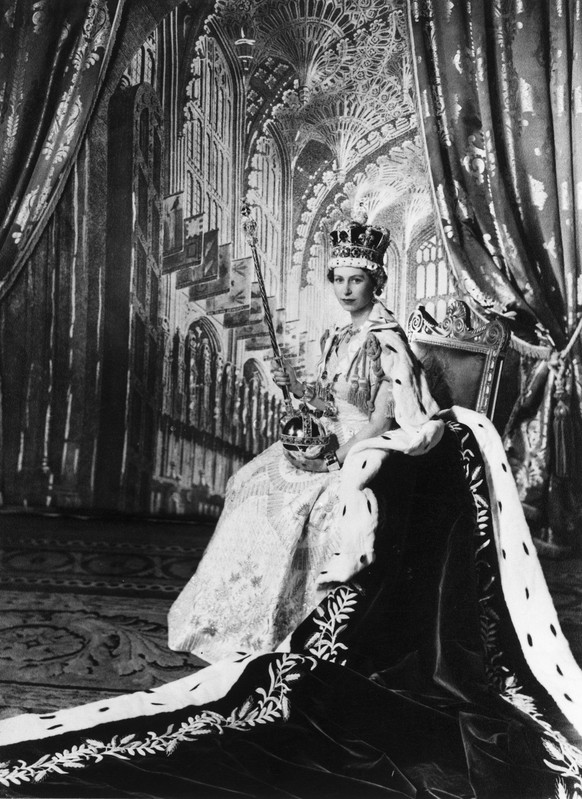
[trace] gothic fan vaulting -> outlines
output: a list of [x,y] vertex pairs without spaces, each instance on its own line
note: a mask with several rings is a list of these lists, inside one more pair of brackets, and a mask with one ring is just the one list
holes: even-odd
[[[108,426],[100,423],[104,398],[120,406],[119,482],[140,486],[141,496],[114,502],[116,508],[153,507],[151,485],[156,478],[168,495],[183,477],[180,461],[193,462],[196,475],[209,470],[223,488],[229,467],[193,454],[201,431],[211,437],[210,451],[244,444],[250,455],[274,430],[276,410],[263,375],[268,341],[237,216],[242,199],[254,205],[268,293],[286,354],[301,369],[310,359],[333,312],[321,298],[327,255],[324,244],[328,231],[363,205],[371,223],[391,230],[385,296],[400,319],[419,301],[436,308],[458,290],[482,316],[504,315],[512,325],[520,364],[520,403],[506,432],[506,442],[531,523],[575,538],[581,502],[571,476],[580,472],[571,442],[580,439],[582,383],[577,325],[581,313],[580,176],[580,6],[573,0],[494,3],[464,0],[215,0],[83,0],[70,4],[8,0],[0,22],[0,52],[4,55],[0,96],[0,304],[3,339],[2,376],[15,400],[3,402],[3,491],[15,501],[46,505],[62,496],[73,506],[94,501],[100,468],[107,484],[112,465],[97,454]],[[123,178],[124,134],[133,142],[132,162],[125,164],[134,202],[120,208],[112,185]],[[225,409],[229,385],[238,387],[231,430],[208,411],[210,403]],[[167,201],[185,202],[173,231],[181,234],[168,251]],[[108,397],[109,385],[124,385],[129,374],[133,393]],[[195,258],[203,233],[207,273]],[[111,289],[110,275],[122,282],[126,303]],[[119,382],[111,378],[107,363],[126,369]],[[115,347],[122,339],[128,345],[121,360]],[[124,235],[127,257],[116,261]],[[539,403],[533,411],[525,400],[531,393]],[[157,476],[158,448],[166,452]],[[212,390],[203,381],[217,374]]]
[[[531,796],[582,799],[582,678],[547,588],[535,548],[562,555],[579,546],[582,515],[582,276],[581,255],[582,13],[580,0],[146,0],[4,0],[0,28],[0,505],[70,522],[82,541],[33,539],[32,513],[22,513],[30,548],[0,551],[3,561],[26,562],[26,575],[15,573],[1,637],[13,654],[12,683],[33,667],[70,691],[73,667],[86,672],[75,688],[99,692],[89,706],[62,710],[53,705],[0,725],[0,784],[14,795],[102,795],[123,784],[127,795],[180,796],[217,787],[215,795],[279,796]],[[487,415],[437,396],[429,369],[417,361],[401,324],[419,303],[429,328],[455,294],[491,324],[469,329],[465,303],[444,319],[442,330],[469,333],[446,341],[473,344],[496,328],[503,341],[494,353],[514,370],[502,423],[484,398]],[[175,526],[181,515],[188,541],[202,519],[215,535],[168,615],[168,647],[216,665],[156,688],[150,680],[183,673],[185,659],[161,651],[158,609],[130,593],[164,597],[203,547],[180,547]],[[111,531],[112,546],[92,541],[88,523],[110,515],[156,524],[153,540],[168,534],[168,547],[130,546]],[[102,651],[124,679],[142,690],[110,698]],[[497,366],[488,353],[476,401],[496,393]],[[135,613],[108,610],[92,588],[135,604]],[[294,370],[286,386],[268,362],[280,352]],[[19,623],[16,593],[37,606]],[[111,568],[134,572],[130,582],[101,576]],[[56,562],[48,607],[45,571]]]
[[[337,0],[269,1],[82,0],[65,8],[52,0],[10,0],[0,21],[0,50],[8,55],[0,89],[0,130],[7,144],[0,154],[0,179],[4,209],[0,225],[0,291],[4,337],[2,375],[15,397],[3,407],[5,496],[16,503],[103,506],[126,510],[217,513],[226,480],[237,465],[276,436],[279,401],[269,386],[265,361],[268,340],[237,212],[244,198],[254,206],[269,299],[286,356],[301,369],[312,360],[332,308],[321,309],[313,276],[323,279],[326,254],[319,235],[329,227],[328,219],[364,204],[371,222],[392,229],[390,256],[404,260],[399,229],[416,185],[420,204],[415,223],[428,223],[430,206],[425,175],[413,177],[408,157],[419,152],[404,0],[344,3]],[[208,273],[197,266],[197,252],[203,236]],[[46,321],[41,347],[33,346],[38,318]],[[104,418],[103,407],[118,408],[117,422]],[[388,168],[393,150],[404,169]],[[169,203],[175,205],[174,225],[167,224]],[[121,391],[129,375],[130,392]]]

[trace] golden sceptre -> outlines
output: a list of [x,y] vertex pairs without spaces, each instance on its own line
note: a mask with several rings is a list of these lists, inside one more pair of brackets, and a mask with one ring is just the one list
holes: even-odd
[[[297,453],[304,453],[309,451],[309,458],[317,457],[324,452],[331,442],[332,436],[326,432],[314,414],[305,403],[301,403],[298,409],[294,408],[289,387],[284,384],[281,388],[283,394],[285,410],[280,422],[281,428],[280,438],[284,447],[290,452]],[[276,336],[272,315],[268,300],[257,247],[256,220],[252,217],[250,205],[245,200],[242,205],[241,213],[243,220],[243,231],[251,249],[256,275],[264,311],[264,316],[268,331],[274,356],[278,363],[283,367],[283,361],[280,346]]]

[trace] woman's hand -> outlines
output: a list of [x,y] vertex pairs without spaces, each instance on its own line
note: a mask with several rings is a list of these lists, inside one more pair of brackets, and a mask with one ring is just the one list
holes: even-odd
[[271,374],[274,383],[281,388],[287,387],[294,396],[301,397],[303,393],[303,386],[298,380],[294,369],[281,358],[273,358],[271,364]]
[[287,460],[295,467],[304,471],[313,472],[328,472],[327,462],[322,458],[307,458],[304,454],[299,452],[295,453],[291,452],[284,448],[284,454]]

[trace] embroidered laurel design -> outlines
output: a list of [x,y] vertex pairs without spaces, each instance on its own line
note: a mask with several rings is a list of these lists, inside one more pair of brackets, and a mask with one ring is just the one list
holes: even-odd
[[[524,693],[515,676],[511,674],[507,676],[504,689],[500,694],[503,699],[521,710],[535,720],[544,730],[545,735],[542,739],[543,746],[552,760],[544,759],[544,763],[552,770],[560,774],[561,779],[556,782],[556,796],[560,799],[578,799],[582,794],[582,752],[568,741],[561,733],[553,728],[537,709],[533,698]],[[567,785],[563,780],[571,780],[574,791],[570,793]]]
[[267,689],[260,687],[241,706],[237,707],[226,717],[214,711],[204,711],[196,716],[189,718],[178,726],[170,724],[164,733],[148,732],[144,739],[137,739],[134,733],[121,738],[116,735],[106,742],[88,738],[81,744],[62,751],[45,755],[30,765],[20,759],[11,763],[0,763],[0,784],[8,787],[32,781],[39,782],[50,773],[66,774],[69,769],[82,768],[101,761],[106,757],[114,757],[121,760],[127,760],[132,757],[161,754],[171,755],[181,742],[194,740],[207,734],[224,734],[225,729],[247,730],[260,725],[288,719],[290,710],[288,694],[292,684],[303,675],[305,668],[312,670],[316,664],[316,658],[290,654],[281,657],[269,665],[269,685]]
[[[503,699],[529,716],[538,723],[545,733],[542,743],[552,760],[544,759],[544,764],[561,776],[556,782],[556,799],[578,799],[582,794],[582,753],[548,723],[537,709],[533,698],[524,693],[516,678],[501,663],[502,654],[497,637],[499,617],[489,603],[492,597],[492,589],[496,579],[483,555],[485,548],[490,545],[490,509],[488,501],[481,491],[485,478],[482,465],[475,467],[475,454],[467,444],[469,436],[462,425],[449,421],[448,426],[455,432],[460,442],[462,463],[472,496],[476,515],[476,534],[478,541],[475,552],[476,564],[483,572],[480,583],[482,609],[481,618],[481,635],[487,657],[487,673],[490,680],[498,689]],[[572,780],[572,793],[564,780]]]
[[[358,593],[348,585],[342,585],[330,594],[325,605],[321,605],[314,618],[314,623],[318,629],[307,641],[305,647],[310,654],[322,660],[337,660],[341,652],[347,650],[347,646],[338,639],[347,627],[348,619],[355,609],[357,603]],[[342,660],[339,665],[345,665],[346,661]]]

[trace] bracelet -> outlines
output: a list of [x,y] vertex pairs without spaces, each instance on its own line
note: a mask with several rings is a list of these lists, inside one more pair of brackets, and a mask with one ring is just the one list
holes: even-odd
[[323,459],[325,460],[327,466],[327,470],[330,471],[338,470],[342,467],[337,457],[336,451],[331,451],[333,452],[328,452],[323,455]]

